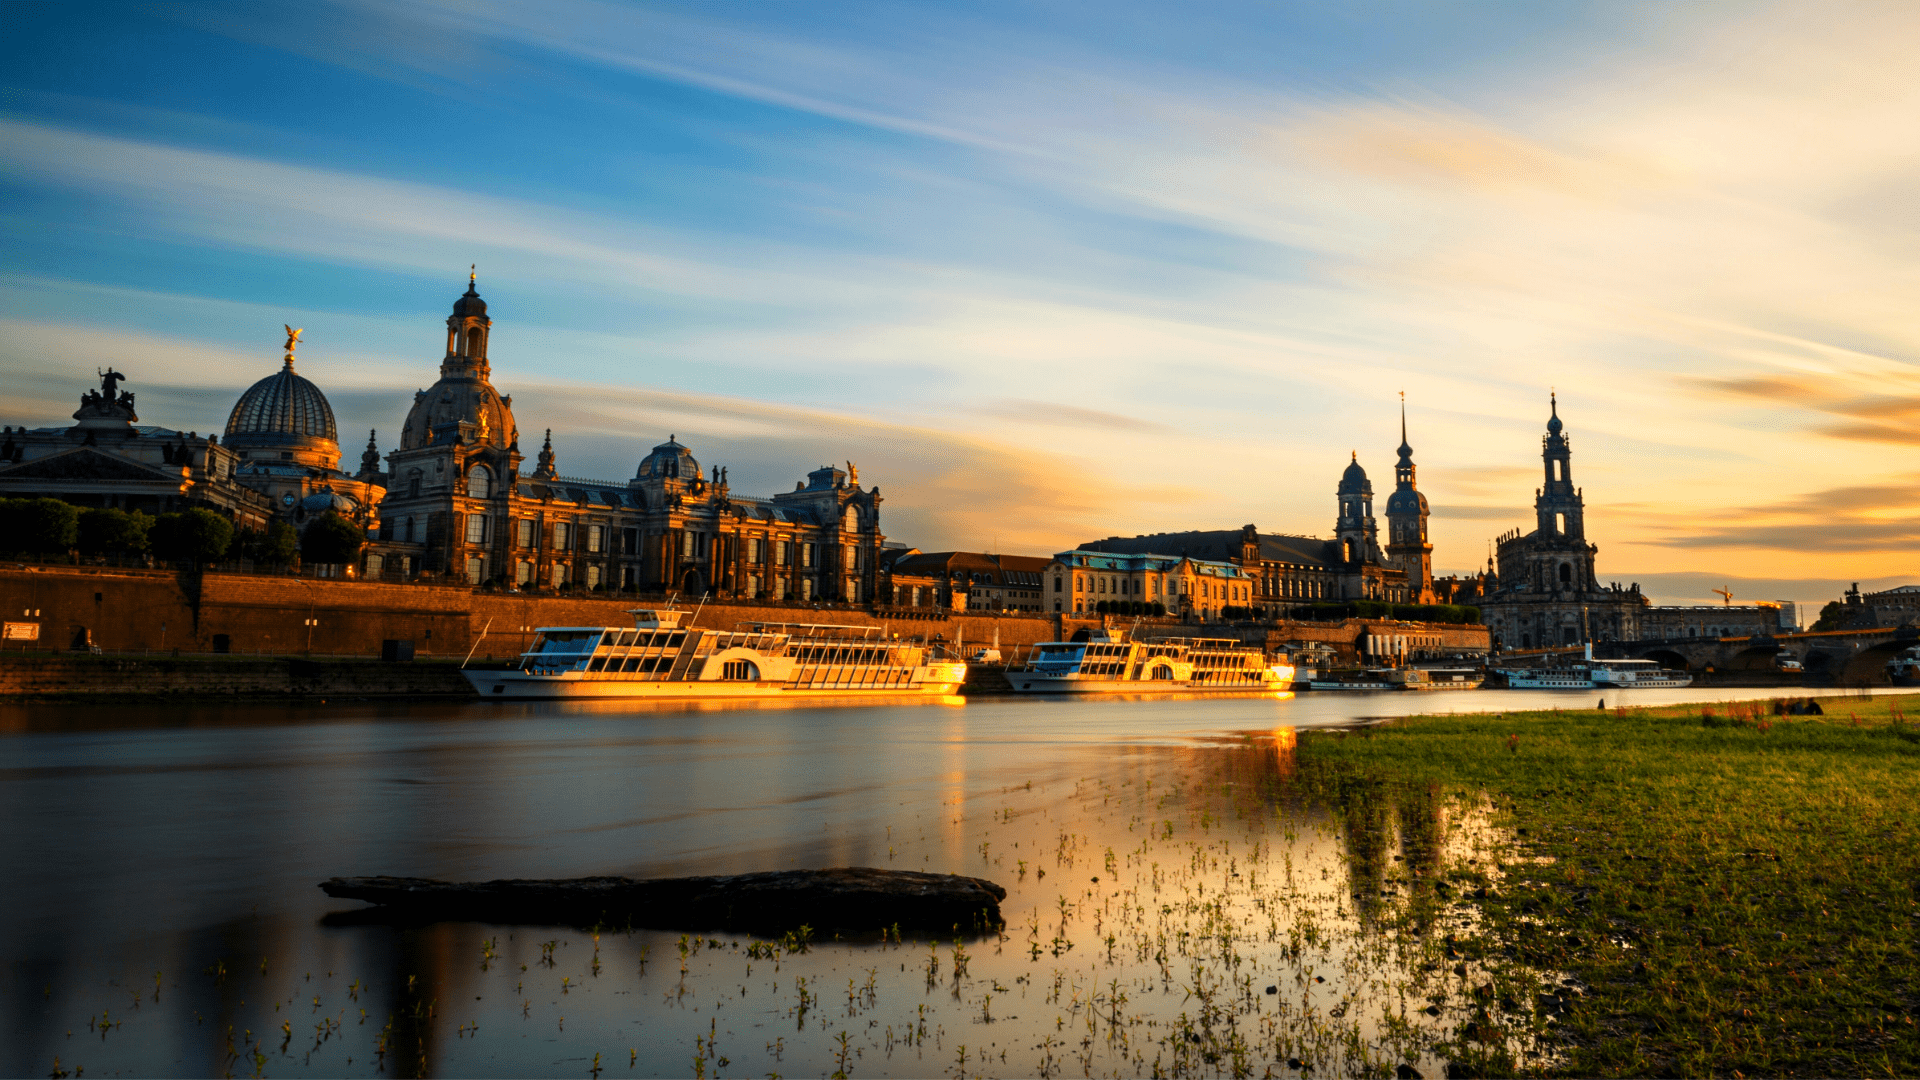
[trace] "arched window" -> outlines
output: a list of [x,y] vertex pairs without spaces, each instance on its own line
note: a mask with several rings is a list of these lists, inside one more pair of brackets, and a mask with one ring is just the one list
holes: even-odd
[[467,479],[467,496],[475,498],[486,498],[490,497],[491,481],[491,473],[484,465],[475,465],[470,469]]
[[1562,563],[1559,567],[1558,577],[1561,583],[1571,583],[1572,579],[1572,569],[1570,564],[1566,563]]
[[482,351],[483,330],[478,327],[473,327],[468,330],[466,338],[466,348],[465,355],[472,357],[480,356]]

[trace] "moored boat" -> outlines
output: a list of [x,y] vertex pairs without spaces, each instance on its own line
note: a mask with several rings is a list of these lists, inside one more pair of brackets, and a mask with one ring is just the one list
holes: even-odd
[[1205,693],[1275,693],[1291,689],[1295,671],[1284,655],[1269,658],[1262,649],[1245,646],[1231,639],[1186,638],[1149,642],[1132,641],[1124,630],[1091,631],[1085,641],[1049,642],[1035,646],[1027,669],[1007,673],[1011,687],[1016,693],[1079,694]]
[[1398,684],[1401,689],[1419,691],[1468,690],[1480,688],[1484,681],[1484,675],[1478,668],[1402,668],[1389,672],[1389,681]]
[[1656,661],[1628,659],[1595,659],[1589,643],[1582,660],[1567,665],[1538,667],[1512,667],[1499,669],[1510,689],[1587,689],[1682,688],[1692,685],[1692,676],[1685,672],[1662,668]]
[[491,699],[637,698],[775,698],[955,694],[966,679],[966,663],[933,658],[927,645],[879,638],[883,627],[757,623],[740,632],[683,627],[683,611],[638,609],[633,627],[542,627],[514,670],[469,669],[463,672],[481,696]]

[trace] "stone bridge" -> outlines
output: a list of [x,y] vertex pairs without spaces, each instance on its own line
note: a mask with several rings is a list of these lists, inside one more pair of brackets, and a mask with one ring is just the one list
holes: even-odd
[[1920,628],[1906,627],[1830,631],[1704,639],[1700,638],[1595,643],[1594,654],[1598,658],[1654,660],[1667,667],[1692,671],[1755,671],[1776,669],[1780,658],[1791,658],[1802,663],[1808,684],[1885,685],[1890,681],[1885,666],[1895,655],[1920,644]]

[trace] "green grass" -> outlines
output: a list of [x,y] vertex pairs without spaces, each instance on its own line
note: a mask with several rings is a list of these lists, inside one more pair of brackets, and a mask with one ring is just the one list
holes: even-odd
[[[1497,976],[1477,1023],[1503,1031],[1550,1029],[1551,1064],[1511,1056],[1510,1045],[1455,1038],[1448,1046],[1461,1074],[1907,1076],[1920,1074],[1920,955],[1920,695],[1824,699],[1825,717],[1773,716],[1771,703],[1419,717],[1358,733],[1302,734],[1297,754],[1304,780],[1341,789],[1482,791],[1492,798],[1497,824],[1514,831],[1517,850],[1490,875],[1482,867],[1448,866],[1448,877],[1487,882],[1481,932],[1458,947]],[[1571,974],[1585,994],[1540,1007],[1538,970]]]

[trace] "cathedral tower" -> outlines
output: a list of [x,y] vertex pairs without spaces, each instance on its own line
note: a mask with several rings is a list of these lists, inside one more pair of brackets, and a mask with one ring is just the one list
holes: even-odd
[[1388,528],[1387,563],[1406,574],[1409,594],[1415,603],[1432,603],[1432,549],[1428,532],[1429,507],[1425,496],[1417,490],[1412,449],[1407,440],[1404,400],[1402,406],[1402,441],[1398,449],[1398,460],[1395,471],[1396,488],[1385,506]]
[[1357,452],[1344,472],[1337,490],[1339,513],[1335,528],[1338,557],[1344,564],[1353,565],[1378,560],[1377,526],[1372,509],[1372,486],[1363,468],[1357,464]]
[[1559,536],[1575,541],[1584,539],[1583,499],[1580,491],[1573,486],[1570,475],[1570,445],[1557,412],[1557,395],[1550,395],[1551,415],[1543,441],[1543,457],[1545,484],[1536,494],[1537,527],[1541,536]]

